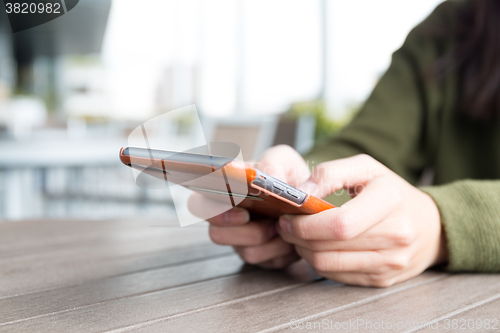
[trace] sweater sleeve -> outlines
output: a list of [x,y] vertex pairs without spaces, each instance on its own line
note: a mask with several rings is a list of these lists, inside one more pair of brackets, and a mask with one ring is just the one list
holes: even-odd
[[350,123],[337,134],[329,139],[317,145],[306,157],[313,166],[326,161],[350,156],[362,153],[370,155],[400,175],[412,184],[416,184],[424,168],[430,164],[431,148],[437,139],[437,124],[434,117],[443,101],[442,91],[434,84],[424,78],[424,74],[443,52],[443,42],[429,35],[435,25],[443,25],[448,21],[449,3],[443,3],[425,20],[411,31],[402,47],[393,54],[391,65],[381,78],[361,109]]
[[[447,1],[439,6],[428,18],[411,32],[402,47],[392,55],[392,63],[375,88],[356,117],[338,134],[319,145],[306,157],[313,166],[325,161],[347,157],[362,153],[368,154],[381,162],[411,183],[415,185],[424,168],[433,164],[434,149],[439,141],[439,125],[441,120],[439,116],[446,94],[439,86],[422,78],[422,74],[449,46],[427,34],[433,24],[446,25],[452,23],[454,10],[458,2]],[[437,204],[446,236],[449,250],[449,263],[447,268],[452,271],[473,271],[500,272],[500,180],[461,180],[449,184],[422,188]]]
[[500,180],[463,180],[444,185],[420,188],[425,192],[429,194],[438,206],[447,239],[449,255],[449,262],[447,269],[453,271],[467,271],[500,272]]

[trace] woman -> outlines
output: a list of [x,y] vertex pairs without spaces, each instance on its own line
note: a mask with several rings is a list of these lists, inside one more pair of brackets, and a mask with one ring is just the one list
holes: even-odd
[[[281,268],[301,258],[310,263],[320,276],[344,283],[368,286],[386,287],[418,275],[430,266],[443,265],[450,271],[500,271],[500,156],[500,2],[496,0],[446,1],[409,34],[403,46],[393,54],[392,63],[355,119],[335,137],[314,149],[307,159],[316,166],[311,175],[305,160],[290,147],[280,146],[269,149],[259,162],[258,168],[314,195],[324,197],[344,187],[355,197],[339,208],[308,216],[282,216],[278,221],[252,221],[247,211],[235,208],[210,220],[210,237],[218,244],[233,245],[242,258],[249,263],[269,268]],[[433,186],[420,188],[415,186],[425,170],[434,171]],[[191,203],[206,204],[200,196],[194,196]]]

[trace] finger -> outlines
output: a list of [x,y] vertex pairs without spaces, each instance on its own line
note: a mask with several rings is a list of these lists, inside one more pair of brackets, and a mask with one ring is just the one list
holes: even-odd
[[348,285],[352,285],[368,287],[374,286],[372,280],[368,274],[364,273],[354,273],[346,272],[348,273],[343,272],[339,273],[340,272],[325,272],[316,270],[316,274],[324,278],[337,282]]
[[212,224],[222,226],[240,225],[248,222],[250,218],[249,212],[244,209],[236,207],[227,210],[228,207],[222,203],[209,199],[198,193],[193,193],[188,200],[188,208],[192,214],[205,219]]
[[317,274],[322,277],[331,280],[348,285],[352,285],[368,287],[388,287],[392,285],[396,282],[394,278],[384,278],[373,274],[359,273],[352,273],[326,272],[316,271]]
[[353,239],[387,218],[397,209],[402,200],[402,198],[396,187],[391,185],[391,181],[381,177],[368,183],[360,195],[349,201],[340,207],[328,210],[312,215],[283,215],[279,222],[282,229],[291,233],[300,238],[307,240],[335,240],[340,241]]
[[221,245],[244,246],[253,246],[263,244],[272,238],[277,234],[276,228],[274,224],[270,223],[255,222],[251,221],[243,225],[228,227],[222,227],[210,224],[209,229],[209,234],[212,241],[217,244]]
[[380,274],[362,273],[340,272],[329,272],[315,271],[321,277],[345,284],[369,287],[385,288],[390,287],[400,282],[405,281],[419,274],[415,274],[414,272],[388,272]]
[[278,145],[266,150],[261,159],[255,165],[255,167],[267,174],[285,182],[292,186],[298,186],[305,182],[310,176],[310,172],[309,168],[300,154],[291,147],[286,145]]
[[288,243],[300,246],[313,251],[345,251],[378,250],[390,249],[396,247],[407,245],[411,240],[412,235],[404,230],[400,232],[395,233],[391,225],[391,230],[384,230],[388,228],[382,228],[380,224],[350,240],[344,241],[318,240],[307,240],[300,238],[289,232],[283,229],[278,225],[278,232],[282,239]]
[[384,254],[386,259],[385,267],[390,269],[381,270],[380,272],[337,272],[316,270],[316,272],[319,276],[336,281],[348,284],[366,286],[385,288],[414,277],[422,273],[428,266],[426,265],[411,265],[411,261],[403,254],[399,251],[392,251]]
[[352,157],[330,161],[318,165],[313,171],[311,177],[298,188],[312,195],[322,198],[340,189],[344,188],[352,190],[356,193],[356,188],[365,184],[369,181],[376,178],[393,172],[388,169],[388,168],[368,155],[357,155]]
[[214,225],[221,226],[234,226],[241,225],[247,223],[250,219],[250,215],[248,211],[242,208],[236,207],[219,215],[217,215],[207,219],[208,222]]
[[267,242],[261,245],[253,246],[239,246],[235,247],[235,250],[240,256],[244,261],[250,264],[256,264],[268,261],[284,256],[290,253],[295,252],[293,245],[285,242],[279,237],[275,237]]
[[270,269],[280,269],[284,268],[297,261],[301,259],[300,258],[297,253],[294,251],[282,257],[275,258],[271,260],[258,264],[258,266],[263,268]]
[[322,252],[312,251],[296,245],[296,250],[299,256],[308,262],[315,270],[325,272],[352,272],[375,273],[384,272],[388,270],[386,259],[382,254],[376,251],[326,251]]

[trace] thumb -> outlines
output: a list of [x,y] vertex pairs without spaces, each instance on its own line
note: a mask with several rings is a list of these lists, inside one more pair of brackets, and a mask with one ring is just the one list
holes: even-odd
[[355,190],[357,186],[364,186],[368,181],[393,172],[376,160],[368,155],[363,154],[347,158],[330,161],[318,165],[313,171],[312,175],[299,189],[309,194],[322,198],[327,196],[342,188],[350,190]]
[[299,154],[291,147],[283,145],[279,145],[271,148],[266,151],[260,160],[256,163],[256,167],[261,171],[284,182],[296,187],[300,184],[304,183],[310,176],[310,172],[308,166],[300,154]]

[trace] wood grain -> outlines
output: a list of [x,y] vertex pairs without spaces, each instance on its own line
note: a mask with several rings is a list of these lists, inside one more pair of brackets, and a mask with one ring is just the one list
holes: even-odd
[[[180,264],[174,266],[157,269],[152,269],[141,272],[123,275],[89,282],[84,284],[27,294],[14,297],[7,297],[0,299],[0,317],[2,322],[6,322],[21,318],[25,318],[87,305],[156,291],[229,275],[236,274],[242,270],[244,264],[236,255],[232,255],[190,263]],[[40,300],[47,300],[46,303]]]
[[[110,221],[87,221],[71,222],[63,221],[51,222],[39,221],[35,223],[31,221],[22,227],[24,223],[0,224],[0,244],[4,245],[0,261],[0,297],[25,293],[51,288],[84,283],[96,279],[143,270],[152,267],[157,267],[230,252],[230,247],[218,247],[210,243],[206,228],[166,228],[152,227],[146,223]],[[7,249],[2,242],[9,243],[17,236],[20,244],[12,245],[12,249]],[[196,247],[202,247],[202,249],[191,251]],[[175,251],[171,257],[166,254]],[[23,234],[22,229],[28,230]]]
[[[10,324],[0,324],[0,331],[8,331],[12,329],[23,331],[52,332],[78,332],[80,327],[85,327],[85,332],[96,332],[140,325],[145,322],[152,321],[166,317],[203,311],[213,307],[223,306],[229,302],[235,302],[293,289],[319,278],[311,271],[307,265],[302,264],[302,268],[290,269],[287,273],[269,270],[258,270],[235,276],[224,277],[208,281],[113,300],[76,308],[71,308],[65,299],[56,299],[57,303],[64,302],[67,310],[49,314],[44,316],[32,317],[25,320],[15,320]],[[13,319],[19,316],[19,313],[12,313]],[[0,307],[9,306],[3,303]]]
[[[0,222],[0,258],[9,258],[27,256],[36,254],[45,256],[60,250],[64,252],[69,250],[77,252],[82,252],[95,250],[90,246],[96,244],[102,247],[111,246],[122,243],[129,246],[135,241],[141,244],[153,243],[142,250],[161,248],[173,248],[177,246],[189,246],[189,239],[182,239],[190,236],[196,238],[193,242],[197,243],[203,240],[210,242],[203,228],[178,228],[179,224],[170,218],[164,220],[149,220],[143,221],[135,220],[83,221],[61,220],[37,220],[18,222]],[[174,244],[165,241],[164,236],[173,235],[172,240]],[[137,250],[133,249],[129,252],[137,253]],[[183,238],[182,234],[189,234]],[[163,239],[162,245],[158,244]],[[127,246],[121,251],[126,251]]]
[[426,328],[425,328],[419,332],[443,332],[458,331],[493,332],[500,331],[500,293],[484,299],[472,304],[467,307],[458,310],[453,313],[447,315],[443,318],[434,322]]
[[[356,326],[356,332],[372,332],[377,330],[373,323],[381,324],[382,320],[387,324],[392,323],[391,332],[410,332],[417,331],[430,322],[441,317],[446,317],[451,313],[467,309],[475,304],[481,303],[493,295],[500,295],[500,280],[497,275],[485,274],[462,274],[460,275],[453,275],[448,278],[443,279],[379,299],[347,310],[331,313],[327,315],[307,318],[303,321],[320,322],[324,321],[343,322],[362,320],[364,325]],[[317,332],[324,331],[323,329],[311,329],[310,332]],[[351,331],[348,329],[340,329],[335,331],[344,332]],[[288,329],[283,328],[283,332]],[[368,322],[372,323],[371,327]]]
[[[79,284],[91,280],[140,271],[152,268],[158,268],[188,261],[199,260],[223,254],[233,253],[232,248],[209,245],[193,246],[192,248],[161,251],[150,253],[139,253],[135,255],[114,256],[109,254],[100,257],[88,255],[80,257],[75,255],[74,258],[61,256],[45,259],[22,261],[4,262],[0,261],[2,267],[0,293],[4,297],[21,288],[26,293],[37,289],[37,285],[44,289],[51,286],[60,287],[64,285]],[[35,275],[43,281],[32,281]]]
[[[413,279],[386,289],[354,287],[320,279],[304,261],[297,263],[284,271],[263,270],[244,264],[229,247],[216,246],[209,242],[206,228],[152,228],[163,221],[73,221],[56,220],[0,223],[0,332],[121,332],[134,331],[157,332],[273,332],[290,331],[291,320],[332,324],[359,320],[390,323],[432,323],[440,328],[423,331],[454,331],[444,327],[446,320],[461,319],[498,319],[500,315],[500,280],[496,274],[449,274],[437,271],[429,271]],[[389,330],[396,332],[415,332],[421,326]],[[357,331],[383,331],[367,327],[358,327]],[[326,330],[313,329],[295,330],[313,332]]]
[[323,281],[286,291],[249,300],[239,303],[218,307],[213,309],[175,318],[165,318],[164,322],[140,328],[140,332],[187,332],[192,331],[215,332],[255,332],[281,326],[288,327],[291,320],[298,319],[331,311],[337,311],[354,307],[361,304],[374,301],[405,290],[414,288],[422,284],[431,283],[444,276],[438,274],[428,273],[390,288],[382,289],[375,288],[349,287],[330,281]]

